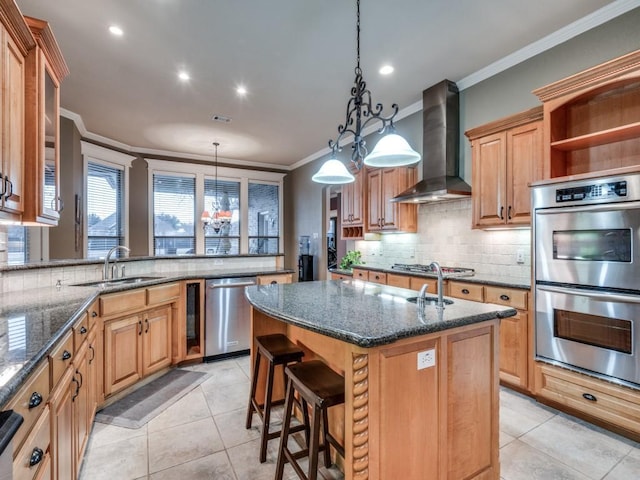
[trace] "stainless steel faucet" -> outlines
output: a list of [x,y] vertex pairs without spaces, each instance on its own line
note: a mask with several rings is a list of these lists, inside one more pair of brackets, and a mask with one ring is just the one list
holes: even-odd
[[443,273],[441,268],[438,262],[432,262],[430,265],[431,268],[436,271],[437,277],[437,295],[438,301],[437,299],[436,309],[440,311],[444,310],[443,289]]
[[417,305],[419,309],[419,311],[424,309],[425,305],[425,299],[427,290],[429,285],[428,284],[424,284],[421,289],[419,293],[417,301]]
[[[129,253],[130,249],[127,247],[118,245],[111,248],[105,258],[103,269],[103,280],[109,280],[110,278],[109,262],[111,256],[116,250],[121,249]],[[111,273],[111,278],[113,278],[113,273]],[[117,263],[117,258],[116,261]]]

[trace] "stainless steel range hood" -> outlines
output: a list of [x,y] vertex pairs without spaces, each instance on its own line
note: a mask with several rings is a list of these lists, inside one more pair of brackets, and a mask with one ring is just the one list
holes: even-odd
[[471,188],[459,175],[459,96],[458,89],[454,82],[445,80],[423,91],[423,149],[422,158],[423,179],[415,185],[393,198],[391,202],[416,203],[446,200],[471,196]]

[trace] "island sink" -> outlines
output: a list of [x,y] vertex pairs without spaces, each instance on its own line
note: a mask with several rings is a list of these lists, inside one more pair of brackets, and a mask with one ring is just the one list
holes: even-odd
[[138,276],[136,277],[129,277],[106,280],[101,280],[85,282],[81,283],[71,284],[71,286],[111,286],[133,284],[139,283],[147,281],[159,279],[164,277],[152,276]]
[[[438,298],[433,296],[425,296],[422,300],[424,301],[425,305],[436,305],[438,301]],[[410,297],[406,299],[406,301],[412,303],[417,303],[419,297]],[[447,299],[443,299],[444,306],[445,305],[450,305],[454,303],[453,300]]]

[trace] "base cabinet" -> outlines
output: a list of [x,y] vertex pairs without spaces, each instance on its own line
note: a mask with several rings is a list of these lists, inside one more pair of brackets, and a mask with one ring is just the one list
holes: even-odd
[[139,338],[142,334],[142,315],[133,315],[111,321],[105,322],[104,330],[105,386],[105,397],[134,384],[142,378],[142,344]]
[[73,449],[74,427],[73,397],[76,390],[76,381],[74,380],[72,368],[68,368],[51,396],[50,409],[51,407],[51,444],[50,448],[52,461],[52,478],[55,480],[65,480],[74,478],[74,469],[75,457]]

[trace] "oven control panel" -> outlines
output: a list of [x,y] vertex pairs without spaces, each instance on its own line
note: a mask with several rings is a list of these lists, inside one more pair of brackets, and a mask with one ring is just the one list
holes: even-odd
[[590,201],[597,200],[614,199],[627,196],[627,181],[618,181],[607,183],[600,183],[576,187],[556,189],[556,203],[580,201]]

